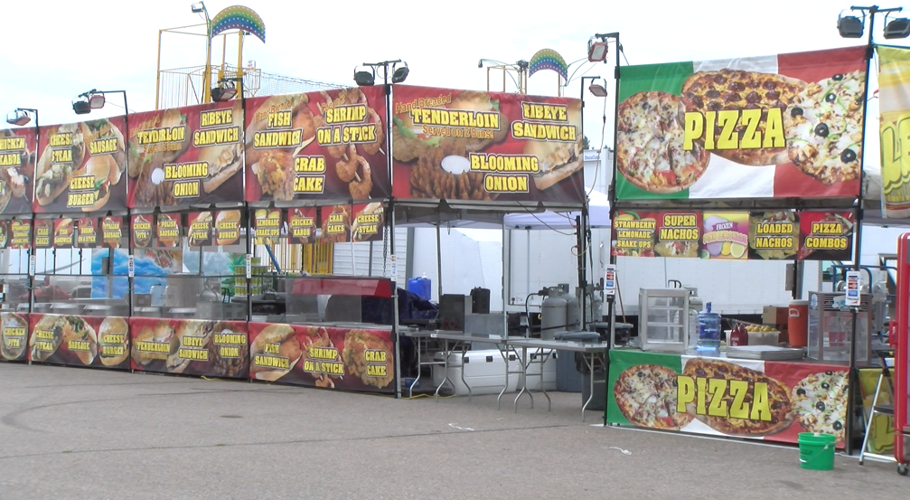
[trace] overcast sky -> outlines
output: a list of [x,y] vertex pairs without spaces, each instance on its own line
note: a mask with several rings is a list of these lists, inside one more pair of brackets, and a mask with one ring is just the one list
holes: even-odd
[[[266,72],[339,84],[353,84],[352,75],[356,64],[399,58],[408,61],[411,71],[407,84],[470,89],[486,88],[486,71],[477,67],[480,57],[505,61],[529,60],[538,49],[553,48],[569,62],[585,57],[587,39],[594,33],[619,31],[629,64],[639,64],[752,56],[823,49],[866,43],[840,38],[835,27],[839,12],[851,3],[837,0],[765,0],[759,3],[730,0],[652,1],[570,0],[519,3],[468,0],[443,3],[419,1],[331,1],[243,0],[264,19],[267,29],[266,44],[248,36],[243,58]],[[2,71],[0,114],[18,107],[38,107],[43,125],[76,121],[70,102],[79,93],[91,89],[128,91],[130,108],[135,111],[154,109],[158,30],[204,22],[190,10],[190,0],[61,2],[5,1],[0,67]],[[204,64],[205,38],[165,34],[161,68],[175,68]],[[588,95],[586,101],[586,135],[599,146],[604,100]],[[556,73],[543,70],[529,79],[531,94],[556,95]],[[611,65],[584,67],[577,74],[612,76]],[[97,116],[120,114],[120,97],[115,95]],[[234,2],[211,0],[206,4],[212,16]],[[580,81],[571,81],[564,94],[575,97],[580,94]],[[236,43],[227,48],[227,60],[236,64]],[[214,60],[221,61],[220,43],[215,44]],[[612,116],[612,81],[607,113]],[[612,144],[612,128],[606,129],[607,143]],[[874,31],[881,42],[881,22]]]

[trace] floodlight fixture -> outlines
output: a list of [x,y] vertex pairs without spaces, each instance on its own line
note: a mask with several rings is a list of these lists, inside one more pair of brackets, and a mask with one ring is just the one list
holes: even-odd
[[589,62],[601,62],[605,61],[608,51],[608,44],[602,39],[598,40],[594,37],[589,39],[588,44],[587,54]]
[[883,34],[884,38],[889,39],[900,39],[910,37],[910,19],[906,18],[896,18],[886,23]]
[[206,8],[203,1],[201,2],[202,1],[191,4],[191,9],[193,13],[202,13],[206,12]]
[[8,113],[6,120],[8,124],[19,126],[23,126],[27,124],[31,121],[31,117],[28,112],[31,112],[35,114],[37,119],[37,110],[28,108],[18,108]]
[[393,73],[391,79],[393,84],[398,83],[404,82],[409,74],[409,70],[408,66],[406,62],[403,62],[404,66],[396,68]]

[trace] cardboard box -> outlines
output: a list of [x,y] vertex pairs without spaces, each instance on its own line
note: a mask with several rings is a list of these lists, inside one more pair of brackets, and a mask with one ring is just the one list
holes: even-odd
[[788,322],[788,316],[789,306],[766,306],[763,308],[762,323],[769,326],[784,327]]

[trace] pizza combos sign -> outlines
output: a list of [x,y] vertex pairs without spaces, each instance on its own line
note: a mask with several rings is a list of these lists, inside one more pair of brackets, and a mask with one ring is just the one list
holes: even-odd
[[608,396],[607,419],[609,423],[657,429],[795,443],[800,432],[818,432],[836,435],[838,447],[844,447],[848,399],[847,371],[844,367],[809,364],[722,359],[627,351],[610,352],[611,364],[608,380]]
[[394,196],[398,198],[414,198],[485,201],[543,201],[580,202],[584,199],[582,162],[581,103],[577,99],[531,96],[492,92],[464,91],[396,85],[394,89],[392,117]]
[[394,393],[394,350],[389,330],[354,329],[304,325],[272,324],[250,322],[249,326],[250,338],[250,379],[325,388],[387,393]]
[[617,196],[618,200],[857,197],[860,186],[865,88],[865,47],[851,48],[733,60],[676,63],[623,68],[617,117]]
[[34,177],[36,144],[37,135],[34,128],[25,128],[21,129],[8,129],[0,130],[0,214],[23,214],[32,212],[32,190],[31,181]]
[[200,203],[235,202],[243,198],[242,156],[243,114],[240,100],[134,114],[130,115],[130,208],[157,207],[177,207]]
[[818,212],[778,210],[746,212],[724,211],[689,211],[685,212],[641,211],[618,211],[613,222],[613,255],[640,257],[681,257],[726,260],[785,260],[789,259],[812,260],[849,260],[852,247],[853,212]]
[[246,201],[348,198],[358,200],[387,197],[392,193],[387,165],[384,86],[375,86],[256,98],[247,100],[246,135]]
[[125,116],[70,124],[41,127],[39,148],[41,152],[35,167],[35,178],[33,210],[38,213],[53,212],[85,212],[126,209],[127,187],[123,174],[127,169],[127,152],[123,131],[126,125]]
[[34,363],[43,363],[104,368],[129,369],[129,352],[130,338],[128,319],[120,317],[68,316],[52,314],[29,314],[30,329],[29,346],[29,359]]

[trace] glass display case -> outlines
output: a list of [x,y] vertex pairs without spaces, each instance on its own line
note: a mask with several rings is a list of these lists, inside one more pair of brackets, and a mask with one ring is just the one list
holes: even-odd
[[639,299],[641,324],[639,331],[641,349],[647,351],[668,352],[685,353],[688,336],[689,323],[688,319],[689,299],[689,291],[685,289],[641,289]]
[[[838,364],[848,364],[852,340],[853,324],[853,313],[845,304],[846,298],[844,292],[809,292],[808,334],[807,357],[814,360]],[[856,325],[857,336],[855,358],[857,366],[868,366],[872,358],[870,333],[873,329],[873,320],[870,307],[873,297],[869,294],[862,294]]]

